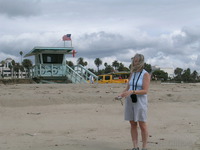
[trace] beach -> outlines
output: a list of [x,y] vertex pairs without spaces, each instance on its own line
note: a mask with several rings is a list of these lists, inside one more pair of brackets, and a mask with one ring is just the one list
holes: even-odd
[[[0,84],[0,150],[93,150],[132,150],[132,145],[130,131],[130,126],[128,122],[124,120],[124,105],[119,101],[113,99],[117,96],[124,90],[127,84]],[[200,150],[200,120],[198,115],[200,114],[200,84],[197,83],[167,84],[152,82],[149,89],[148,96],[149,101],[148,110],[148,125],[149,131],[148,150]],[[140,140],[139,146],[143,145]],[[140,133],[138,138],[141,140]]]

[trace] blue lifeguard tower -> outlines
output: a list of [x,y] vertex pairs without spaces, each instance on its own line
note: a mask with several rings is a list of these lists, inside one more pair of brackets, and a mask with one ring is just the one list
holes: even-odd
[[93,76],[93,77],[97,82],[98,80],[98,76],[97,76],[85,68],[81,65],[76,65],[72,67],[71,67],[66,64],[67,56],[76,53],[73,49],[73,47],[34,47],[29,53],[24,56],[25,57],[31,56],[35,56],[35,65],[32,67],[30,72],[31,78],[33,78],[36,82],[41,83],[54,83],[58,82],[63,83],[88,83],[89,77],[89,76]]

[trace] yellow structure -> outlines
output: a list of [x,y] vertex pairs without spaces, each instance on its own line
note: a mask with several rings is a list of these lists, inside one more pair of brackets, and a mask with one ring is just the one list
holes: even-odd
[[106,83],[126,83],[128,82],[128,78],[130,74],[129,72],[118,72],[114,73],[101,75],[98,76],[98,83],[103,83],[101,84]]

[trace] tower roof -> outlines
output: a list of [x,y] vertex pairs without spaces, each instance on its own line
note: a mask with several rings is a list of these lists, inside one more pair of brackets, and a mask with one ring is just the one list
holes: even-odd
[[41,53],[45,52],[43,53],[52,53],[56,54],[54,53],[63,54],[72,54],[73,47],[34,47],[31,51],[24,56],[25,57],[31,56]]

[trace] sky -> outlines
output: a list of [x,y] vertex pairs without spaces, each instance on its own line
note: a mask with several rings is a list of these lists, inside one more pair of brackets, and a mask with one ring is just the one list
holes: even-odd
[[[131,62],[131,58],[137,53],[145,55],[145,62],[154,66],[158,66],[162,68],[178,68],[196,70],[200,75],[200,1],[198,0],[108,0],[14,0],[0,0],[0,61],[7,58],[11,58],[18,62],[22,61],[19,52],[22,51],[24,55],[31,51],[35,46],[54,47],[64,46],[64,42],[62,40],[62,36],[66,34],[71,34],[72,44],[77,53],[75,58],[68,54],[67,59],[76,63],[78,58],[83,57],[88,63],[87,67],[96,69],[94,62],[95,58],[100,58],[104,64],[99,68],[103,68],[106,61],[110,66],[116,60],[128,67]],[[66,46],[70,46],[71,42],[67,41]],[[32,57],[22,58],[25,59],[30,59],[34,61]]]

